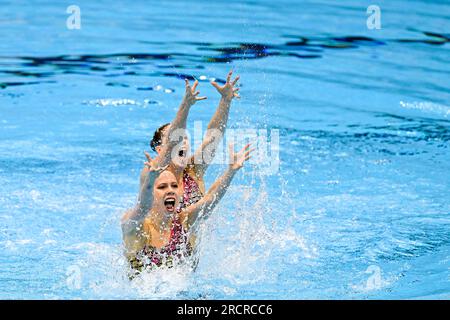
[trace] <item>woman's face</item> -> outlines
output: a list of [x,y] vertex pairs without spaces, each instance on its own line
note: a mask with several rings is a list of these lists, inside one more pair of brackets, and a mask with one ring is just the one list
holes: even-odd
[[173,213],[179,205],[182,194],[182,189],[179,185],[173,173],[167,170],[162,172],[155,182],[154,189],[154,208],[160,212]]
[[[177,147],[175,148],[176,153],[175,158],[176,156],[176,159],[172,159],[173,161],[177,161],[181,163],[189,156],[190,147],[189,140],[186,135],[185,137],[184,135],[182,143],[179,143]],[[162,130],[161,135],[161,139],[163,142],[165,138],[166,140],[166,134],[167,136],[169,126],[168,126]],[[156,151],[159,155],[162,149],[162,144],[156,147]]]

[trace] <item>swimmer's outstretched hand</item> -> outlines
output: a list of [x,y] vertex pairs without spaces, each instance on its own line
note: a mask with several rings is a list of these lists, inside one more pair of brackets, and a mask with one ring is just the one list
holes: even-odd
[[226,82],[223,86],[219,86],[215,81],[211,81],[211,83],[217,90],[222,96],[225,99],[230,101],[234,98],[240,99],[240,97],[238,93],[239,89],[238,87],[235,87],[240,77],[238,76],[232,81],[231,82],[231,78],[233,71],[229,71]]
[[200,92],[196,90],[198,84],[198,80],[195,81],[192,87],[190,86],[189,82],[186,78],[185,80],[185,84],[186,88],[185,92],[184,101],[190,106],[194,105],[197,101],[208,99],[205,96],[201,97],[198,96]]
[[144,151],[145,156],[147,159],[147,161],[144,161],[144,165],[148,168],[152,167],[152,162],[153,160],[150,155],[147,151]]
[[238,170],[243,167],[244,163],[244,162],[248,161],[251,157],[250,154],[255,150],[254,148],[250,149],[251,144],[250,143],[248,144],[238,152],[236,154],[234,151],[234,146],[231,142],[229,145],[230,167],[230,168],[234,170]]
[[153,160],[149,154],[148,152],[144,151],[144,153],[147,159],[147,161],[144,161],[144,165],[146,169],[146,170],[150,171],[161,172],[167,169],[168,165],[164,166],[157,167],[153,161]]

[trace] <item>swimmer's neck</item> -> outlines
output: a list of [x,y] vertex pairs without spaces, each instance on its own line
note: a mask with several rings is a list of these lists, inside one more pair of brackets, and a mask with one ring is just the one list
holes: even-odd
[[154,227],[159,229],[161,231],[169,230],[172,226],[172,215],[164,212],[158,212],[154,210],[151,210],[149,217]]

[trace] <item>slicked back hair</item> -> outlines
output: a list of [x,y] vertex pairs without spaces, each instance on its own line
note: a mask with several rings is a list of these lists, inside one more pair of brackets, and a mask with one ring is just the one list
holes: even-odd
[[161,126],[156,130],[152,139],[150,142],[150,146],[152,150],[156,152],[156,147],[160,146],[162,143],[162,138],[164,129],[170,125],[170,123],[167,123]]

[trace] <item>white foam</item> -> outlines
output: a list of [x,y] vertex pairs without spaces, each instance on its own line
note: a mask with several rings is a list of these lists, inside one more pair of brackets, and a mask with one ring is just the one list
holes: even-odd
[[121,98],[106,98],[104,99],[96,99],[84,101],[82,102],[85,104],[101,107],[108,107],[129,106],[148,106],[146,105],[151,104],[155,103],[154,101],[147,99],[142,100],[144,101],[133,100],[135,99]]
[[438,104],[429,102],[408,102],[400,101],[400,105],[402,108],[419,110],[436,114],[443,115],[446,119],[450,114],[450,107],[443,105]]

